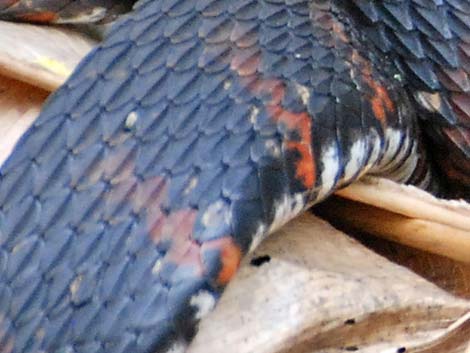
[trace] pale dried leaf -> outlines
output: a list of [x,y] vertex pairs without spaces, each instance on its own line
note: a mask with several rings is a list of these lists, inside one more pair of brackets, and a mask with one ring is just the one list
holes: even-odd
[[420,219],[442,224],[468,231],[470,231],[470,205],[462,200],[445,200],[439,199],[424,191],[412,186],[402,185],[386,179],[372,178],[368,177],[363,179],[359,182],[337,192],[339,196],[370,205],[412,218]]
[[16,142],[27,129],[37,116],[43,102],[46,98],[48,93],[32,86],[14,80],[0,75],[0,136],[2,137],[0,147],[0,165],[3,163],[13,148]]
[[[468,329],[470,302],[455,298],[402,267],[392,264],[311,215],[305,215],[274,235],[259,248],[253,256],[269,255],[271,260],[260,267],[254,267],[245,262],[234,282],[230,284],[218,307],[201,325],[201,329],[190,349],[191,353],[207,352],[242,353],[295,352],[330,353],[356,350],[360,352],[398,352],[404,346],[408,352],[438,344],[455,343],[455,347],[446,352],[464,352],[464,347],[468,342]],[[459,339],[464,338],[467,342],[460,344],[453,335],[457,331]],[[439,352],[427,347],[429,353]]]
[[6,75],[50,91],[57,89],[67,78],[81,59],[89,52],[96,43],[86,36],[67,29],[11,23],[0,21],[0,74]]
[[[345,200],[335,199],[331,199],[325,205],[318,208],[321,212],[321,215],[326,217],[331,220],[339,219],[342,223],[359,230],[436,254],[445,256],[460,261],[470,263],[470,230],[463,230],[462,228],[436,222],[426,219],[408,217],[401,214],[390,212],[381,208],[375,207],[362,203]],[[426,207],[430,209],[434,208],[439,209],[439,206],[427,205]],[[407,201],[409,205],[414,201],[410,196]],[[370,186],[369,195],[375,192]]]
[[440,287],[453,294],[465,298],[470,299],[470,264],[459,262],[446,257],[433,254],[401,244],[366,234],[362,233],[358,233],[349,228],[345,228],[343,223],[342,229],[346,230],[347,234],[351,234],[362,243],[371,249],[392,261],[406,267]]

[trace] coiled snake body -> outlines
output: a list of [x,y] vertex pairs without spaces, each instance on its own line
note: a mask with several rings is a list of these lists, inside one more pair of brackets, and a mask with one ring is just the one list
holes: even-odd
[[[199,320],[215,303],[236,271],[241,258],[268,234],[310,206],[366,173],[468,197],[470,170],[470,0],[354,0],[349,2],[320,0],[140,0],[133,10],[115,23],[104,41],[82,62],[69,80],[51,97],[38,118],[0,170],[0,353],[102,353],[181,352],[194,335]],[[44,22],[62,22],[104,18],[108,12],[113,16],[132,2],[96,1],[26,1],[0,0],[3,17]]]

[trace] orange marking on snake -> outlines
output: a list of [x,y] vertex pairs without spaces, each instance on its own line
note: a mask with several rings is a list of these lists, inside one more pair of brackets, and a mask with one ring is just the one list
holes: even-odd
[[300,154],[300,159],[296,165],[296,177],[301,180],[303,180],[303,184],[308,188],[313,188],[315,181],[315,167],[314,163],[310,162],[313,158],[311,146],[296,142],[287,142],[288,149],[295,150]]
[[315,181],[315,166],[313,162],[314,158],[312,149],[311,120],[310,116],[306,112],[298,113],[292,113],[284,109],[278,105],[273,106],[268,106],[267,109],[272,118],[277,122],[284,123],[289,129],[298,131],[300,137],[300,141],[292,140],[288,140],[284,142],[287,149],[295,151],[298,153],[300,158],[296,162],[296,175],[297,179],[302,180],[305,187],[308,188],[313,188]]
[[167,242],[171,243],[162,263],[171,263],[179,266],[183,266],[192,271],[194,276],[202,277],[206,271],[202,259],[202,252],[206,249],[218,249],[222,267],[217,279],[218,284],[225,285],[236,272],[242,255],[241,249],[228,237],[211,241],[201,244],[194,239],[194,226],[197,218],[198,210],[187,208],[173,210],[168,213],[163,210],[168,203],[168,194],[171,180],[161,176],[155,176],[139,181],[134,177],[135,167],[133,160],[128,159],[131,155],[128,150],[116,151],[90,169],[91,181],[96,182],[105,175],[117,174],[113,178],[117,183],[105,196],[107,207],[112,208],[125,202],[128,196],[135,213],[145,209],[145,220],[149,237],[155,245]]
[[195,221],[198,211],[189,208],[174,210],[167,214],[163,210],[168,203],[168,192],[171,181],[161,176],[155,176],[139,181],[135,176],[135,164],[133,160],[133,155],[129,149],[118,149],[91,168],[89,177],[92,182],[97,182],[104,176],[114,175],[111,180],[114,185],[104,196],[108,210],[129,201],[134,211],[138,213],[145,209],[145,219],[149,237],[156,245],[169,240],[171,244],[163,261],[190,267],[197,275],[202,276],[203,270],[200,253],[201,247],[193,238]]
[[209,241],[203,245],[203,251],[208,250],[217,249],[219,250],[221,266],[217,279],[217,283],[222,286],[225,286],[233,277],[237,271],[241,261],[242,255],[242,251],[238,245],[234,243],[233,239],[229,236]]
[[387,112],[395,113],[395,106],[386,88],[378,81],[373,78],[373,73],[372,64],[364,58],[355,50],[353,50],[352,57],[352,62],[357,65],[360,71],[362,80],[367,84],[374,93],[370,100],[371,107],[375,117],[384,124],[386,122]]
[[41,23],[50,23],[56,20],[58,16],[54,13],[50,11],[44,11],[42,12],[37,12],[22,14],[20,16],[21,20],[28,22]]
[[[196,209],[186,208],[173,210],[168,213],[163,210],[168,203],[168,194],[171,180],[160,176],[151,177],[138,183],[134,175],[134,163],[130,161],[125,162],[125,156],[129,154],[128,149],[121,152],[116,152],[97,166],[92,172],[95,183],[102,176],[116,170],[120,171],[118,178],[121,188],[116,185],[105,195],[108,207],[113,207],[117,204],[123,203],[129,194],[133,209],[137,212],[145,208],[145,219],[149,236],[154,244],[160,244],[166,242],[171,243],[162,263],[170,263],[187,268],[196,276],[202,277],[208,269],[205,269],[201,254],[206,250],[218,250],[221,266],[217,279],[218,285],[226,285],[234,275],[239,265],[242,255],[240,247],[229,237],[208,241],[201,244],[194,239],[194,227],[198,213]],[[133,194],[129,192],[133,188]]]
[[375,81],[370,77],[366,77],[366,81],[369,85],[375,92],[375,95],[372,97],[371,102],[372,108],[377,119],[381,121],[386,121],[386,110],[392,112],[394,111],[394,107],[393,103],[390,98],[386,89],[381,85]]
[[242,84],[251,92],[253,96],[264,102],[267,112],[275,123],[283,123],[288,129],[296,131],[300,137],[300,141],[286,138],[283,142],[283,147],[288,150],[295,151],[299,157],[295,162],[296,178],[302,182],[307,189],[313,188],[315,181],[315,168],[314,157],[312,149],[312,142],[311,129],[312,120],[307,112],[298,113],[294,113],[286,109],[282,106],[282,102],[285,96],[286,85],[282,80],[271,77],[263,77],[259,71],[262,61],[262,55],[261,50],[254,49],[249,50],[238,48],[231,59],[230,66],[231,70],[237,74]]
[[[379,82],[373,79],[373,71],[371,62],[365,59],[358,51],[354,49],[351,58],[352,63],[358,67],[363,81],[369,86],[374,93],[370,100],[372,110],[376,119],[384,123],[386,122],[387,112],[395,112],[395,106],[389,95],[387,89]],[[343,24],[330,14],[327,15],[329,16],[324,18],[335,35],[334,39],[342,43],[346,44],[350,43],[350,38],[347,33]]]
[[274,78],[266,78],[260,77],[255,80],[245,79],[242,76],[241,80],[254,96],[262,100],[269,98],[265,105],[267,113],[275,123],[282,123],[289,129],[298,133],[300,141],[292,139],[287,139],[282,143],[287,150],[295,151],[298,155],[299,159],[295,162],[296,174],[296,178],[301,181],[307,189],[314,188],[316,171],[312,146],[312,136],[311,132],[312,126],[312,119],[307,112],[294,113],[286,109],[282,106],[282,102],[285,96],[285,85],[281,80]]

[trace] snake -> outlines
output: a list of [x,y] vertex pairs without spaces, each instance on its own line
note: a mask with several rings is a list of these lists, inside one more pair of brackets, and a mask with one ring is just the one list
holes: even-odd
[[0,18],[41,23],[113,22],[103,41],[81,62],[68,80],[49,97],[41,112],[0,169],[0,353],[183,353],[196,333],[199,321],[213,309],[243,258],[268,235],[305,210],[365,175],[374,175],[417,186],[442,196],[468,198],[470,187],[470,0],[167,0],[114,1],[110,0],[0,0]]

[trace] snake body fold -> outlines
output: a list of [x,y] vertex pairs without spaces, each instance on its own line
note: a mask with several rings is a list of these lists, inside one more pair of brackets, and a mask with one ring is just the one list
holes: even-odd
[[[311,205],[367,173],[434,189],[438,183],[437,177],[446,173],[431,163],[427,139],[436,135],[448,148],[468,157],[468,94],[469,24],[470,2],[462,0],[443,1],[366,1],[284,0],[140,0],[131,13],[117,20],[106,39],[81,63],[69,80],[49,99],[40,116],[21,140],[0,171],[0,352],[5,353],[121,353],[181,352],[195,334],[198,321],[212,308],[235,273],[242,256],[255,247],[260,240]],[[450,32],[467,55],[445,67],[428,47],[422,54],[395,51],[393,42],[409,43],[406,34],[417,28],[420,40],[435,40],[435,50],[447,50],[428,34],[439,35],[428,26],[441,18],[433,13],[443,8],[460,23],[448,22]],[[57,17],[40,17],[43,8],[31,13],[30,2],[0,1],[5,17],[34,18],[59,22],[80,18],[61,1],[63,15],[49,2],[42,3]],[[447,120],[441,105],[424,101],[436,96],[446,99],[456,118]],[[442,69],[451,79],[432,85],[425,75]],[[114,2],[88,2],[90,10],[100,3],[104,18]],[[468,179],[468,159],[463,158],[458,171]],[[421,132],[424,118],[431,134]],[[371,36],[384,36],[376,44]],[[429,73],[419,69],[419,64],[428,67]],[[402,16],[399,9],[412,9]],[[458,111],[451,105],[462,102]],[[460,187],[469,187],[466,178]],[[392,43],[385,48],[383,38]]]

